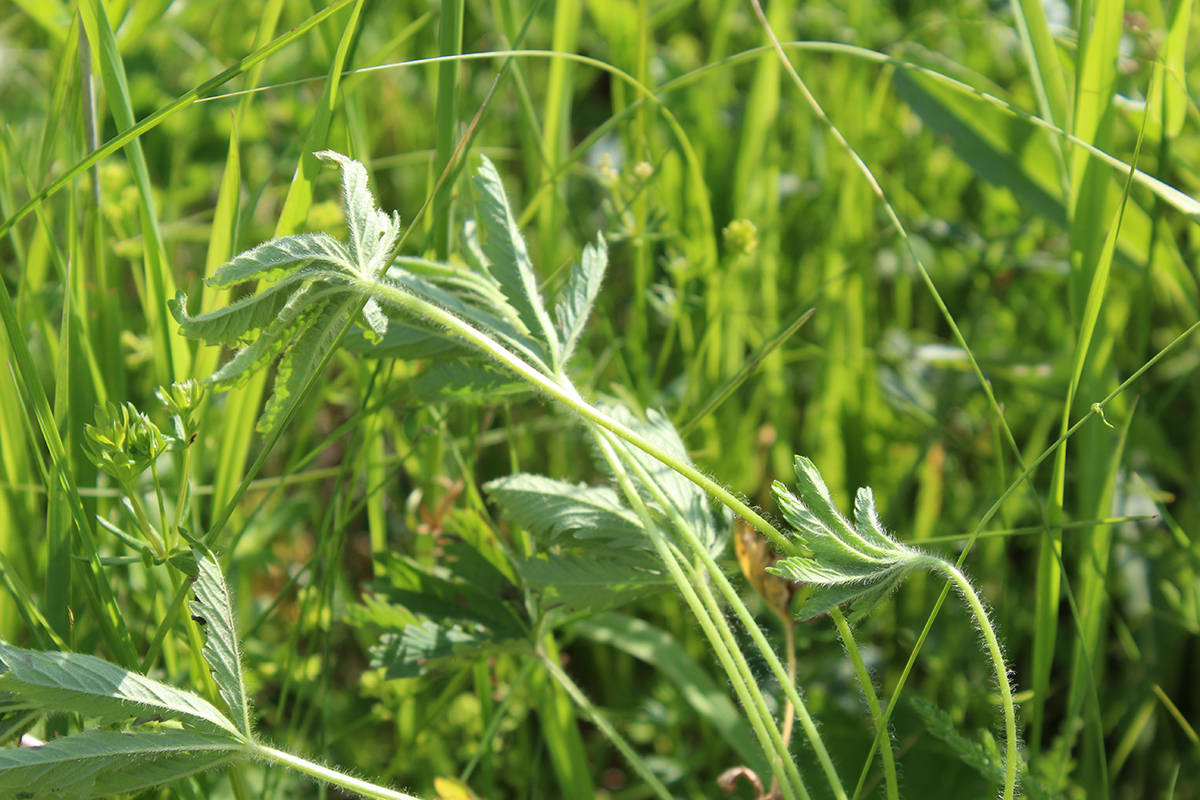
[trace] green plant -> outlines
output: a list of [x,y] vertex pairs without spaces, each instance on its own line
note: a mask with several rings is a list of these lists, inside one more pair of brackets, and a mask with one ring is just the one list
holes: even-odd
[[[486,158],[474,183],[483,242],[468,227],[463,247],[470,267],[395,256],[400,220],[377,209],[362,164],[327,150],[316,155],[341,167],[348,239],[344,244],[322,233],[284,236],[253,248],[220,267],[208,283],[221,289],[259,278],[271,285],[218,310],[192,315],[182,293],[170,306],[185,335],[240,349],[207,383],[218,389],[239,385],[279,358],[275,387],[258,425],[270,433],[284,424],[360,312],[365,325],[357,351],[413,358],[440,351],[440,359],[423,378],[428,391],[447,398],[493,391],[516,378],[579,417],[619,491],[518,473],[485,486],[505,515],[546,542],[570,538],[568,550],[528,557],[460,558],[456,573],[441,576],[399,557],[387,562],[376,611],[392,604],[411,619],[401,632],[384,637],[375,660],[395,676],[417,674],[439,660],[472,652],[527,651],[615,744],[658,796],[670,797],[656,775],[558,665],[548,633],[564,619],[673,584],[695,616],[735,690],[783,797],[808,798],[809,792],[720,603],[729,604],[788,696],[834,796],[847,797],[833,762],[792,678],[717,562],[731,519],[710,510],[710,494],[767,535],[783,555],[770,571],[813,587],[801,616],[833,614],[852,656],[857,648],[836,607],[853,600],[851,623],[867,615],[915,568],[942,572],[962,591],[984,634],[1002,696],[1006,722],[1005,797],[1013,796],[1019,764],[1013,700],[998,641],[972,586],[953,564],[896,542],[881,528],[870,489],[859,492],[853,524],[840,515],[813,463],[797,457],[798,498],[778,483],[774,493],[795,534],[783,533],[693,465],[671,421],[652,410],[642,420],[622,406],[587,403],[570,379],[570,363],[608,263],[602,238],[573,267],[550,313],[498,174]],[[40,797],[63,791],[89,797],[146,786],[247,757],[284,764],[371,797],[404,796],[346,778],[254,740],[229,601],[218,567],[205,545],[196,541],[192,616],[207,632],[203,651],[229,715],[222,715],[200,698],[82,655],[37,655],[9,647],[0,686],[11,692],[14,704],[92,715],[104,724],[152,714],[159,725],[179,723],[181,731],[135,731],[124,753],[133,763],[106,754],[128,732],[88,731],[16,756],[0,775]],[[131,496],[133,479],[167,448],[158,430],[131,408],[121,416],[107,410],[89,432],[97,464],[111,469]],[[190,387],[178,387],[160,396],[176,416],[179,439],[190,438],[187,411],[199,398]],[[888,765],[891,746],[873,701]],[[895,769],[888,769],[889,796],[897,795]],[[100,682],[90,689],[81,675],[97,673]],[[875,700],[869,678],[860,670],[864,691]],[[70,769],[36,772],[50,762]]]
[[187,580],[194,597],[190,605],[191,617],[205,629],[203,657],[217,683],[224,711],[200,696],[85,654],[30,651],[0,642],[0,700],[5,711],[72,714],[99,726],[48,742],[0,751],[0,792],[17,800],[48,798],[91,798],[140,791],[199,772],[250,759],[283,765],[364,796],[384,800],[402,800],[411,796],[381,788],[273,748],[257,740],[252,733],[249,699],[243,682],[240,648],[229,595],[217,561],[202,543],[193,542],[194,570]]

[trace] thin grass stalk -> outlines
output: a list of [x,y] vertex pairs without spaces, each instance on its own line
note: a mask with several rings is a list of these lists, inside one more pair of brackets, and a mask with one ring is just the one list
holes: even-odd
[[899,787],[894,754],[887,726],[872,679],[858,648],[851,629],[840,609],[836,607],[831,610],[830,614],[853,666],[876,727],[876,741],[881,742],[882,755],[888,800],[899,800]]
[[202,98],[210,96],[215,89],[250,69],[295,40],[355,0],[334,0],[330,4],[264,47],[250,54],[216,76],[191,90],[118,135],[82,159],[27,201],[23,206],[0,223],[0,237],[6,234],[36,207],[67,185],[76,177],[106,157],[156,126],[175,113]]
[[556,660],[548,657],[544,650],[539,647],[534,650],[537,660],[547,672],[567,693],[572,700],[615,746],[634,770],[646,783],[654,795],[665,800],[671,800],[672,796],[665,786],[602,712],[590,700],[578,685],[573,681]]
[[[434,165],[435,179],[447,172],[456,149],[456,131],[459,122],[457,112],[459,62],[451,58],[438,65],[436,121],[436,149]],[[465,0],[440,0],[439,51],[443,57],[455,57],[462,53],[463,21]],[[453,223],[451,205],[451,186],[444,182],[436,191],[433,202],[432,235],[434,248],[438,260],[445,261],[449,259]]]

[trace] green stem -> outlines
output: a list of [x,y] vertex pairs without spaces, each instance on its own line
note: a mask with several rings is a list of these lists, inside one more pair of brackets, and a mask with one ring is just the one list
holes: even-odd
[[145,536],[159,558],[165,558],[166,554],[163,545],[159,540],[145,512],[136,487],[132,481],[123,485],[124,492],[129,501],[129,505],[133,509],[135,517]]
[[152,461],[150,465],[153,486],[158,507],[160,524],[164,528],[159,533],[162,543],[164,556],[170,549],[172,539],[168,525],[164,499],[159,475],[157,470],[156,461]]
[[656,775],[650,769],[645,762],[619,733],[579,687],[570,678],[555,659],[549,657],[539,646],[535,651],[538,660],[546,670],[565,690],[574,702],[618,749],[637,773],[647,784],[656,795],[664,800],[671,800],[672,796]]
[[[709,585],[698,575],[695,584],[699,594],[713,618],[723,620],[718,629],[734,657],[737,666],[747,684],[754,687],[753,695],[756,703],[761,704],[760,712],[765,719],[772,719],[742,651],[738,645],[728,624],[724,623],[724,616]],[[780,731],[775,725],[771,724],[767,728],[776,752],[779,765],[790,780],[794,781],[802,797],[809,796],[794,761],[791,757],[789,745]],[[786,791],[789,787],[780,781],[780,787]]]
[[[774,722],[760,713],[761,705],[753,699],[759,688],[752,680],[748,685],[734,662],[732,654],[717,630],[717,626],[726,624],[723,614],[710,615],[699,597],[634,486],[611,442],[604,436],[597,436],[596,441],[627,499],[642,522],[655,549],[700,625],[723,668],[764,751],[769,754],[774,748],[772,738],[767,730]],[[770,759],[773,771],[787,791],[789,797],[793,796],[789,775],[784,771],[783,760],[790,761],[786,753],[776,753],[780,758]],[[798,789],[806,799],[808,795],[800,780]]]
[[420,800],[414,796],[376,785],[344,774],[307,760],[253,741],[246,745],[250,755],[271,762],[282,764],[323,782],[337,786],[359,795],[377,800]]
[[777,529],[729,490],[701,473],[690,464],[665,451],[591,406],[571,389],[566,388],[517,357],[487,335],[440,307],[387,283],[358,278],[353,281],[357,288],[385,303],[445,328],[497,361],[503,366],[586,419],[621,438],[667,465],[719,500],[745,519],[771,540],[776,547],[785,554],[797,554],[795,546]]
[[988,615],[971,583],[959,569],[949,562],[931,556],[921,559],[925,565],[943,573],[954,583],[966,600],[979,625],[993,663],[1000,690],[1005,720],[1006,743],[1004,800],[1010,800],[1014,797],[1019,760],[1014,701],[1006,663],[997,637]]
[[179,531],[191,492],[191,480],[190,476],[191,460],[191,447],[186,445],[182,454],[180,472],[180,483],[176,503],[175,515],[170,530],[171,540],[168,544],[168,549],[174,547],[179,541]]
[[885,779],[889,800],[899,800],[898,779],[891,740],[879,701],[865,663],[853,637],[853,633],[839,607],[835,607],[829,612],[854,667],[876,727],[876,737],[880,744],[884,765]]
[[[798,692],[791,677],[728,578],[675,507],[636,461],[628,459],[631,467],[667,513],[687,544],[695,552],[752,639],[791,702],[835,794],[839,800],[845,800],[846,796],[835,767],[812,718]],[[724,615],[719,618],[724,623]]]

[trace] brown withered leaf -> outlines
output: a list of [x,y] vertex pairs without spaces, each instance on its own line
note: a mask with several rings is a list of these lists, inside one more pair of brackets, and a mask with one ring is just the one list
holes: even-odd
[[773,574],[766,572],[767,568],[773,566],[778,559],[778,555],[771,549],[767,540],[759,535],[757,531],[740,517],[735,520],[735,547],[739,564],[744,574],[751,585],[768,606],[773,611],[788,625],[791,621],[790,611],[797,585]]

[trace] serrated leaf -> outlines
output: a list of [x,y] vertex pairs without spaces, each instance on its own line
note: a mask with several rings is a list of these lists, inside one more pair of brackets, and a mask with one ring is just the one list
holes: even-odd
[[672,588],[673,584],[668,576],[653,569],[656,562],[648,555],[642,564],[622,563],[616,560],[570,554],[550,554],[518,562],[518,567],[527,585],[541,595],[545,607],[564,607],[571,611],[597,610],[618,606],[645,595]]
[[469,624],[487,629],[502,637],[524,637],[525,624],[506,603],[500,601],[492,594],[482,591],[463,581],[444,578],[433,574],[430,569],[408,558],[393,554],[379,560],[389,584],[376,586],[375,590],[392,602],[403,606],[411,612],[440,621],[450,621]]
[[637,515],[624,506],[616,492],[610,488],[573,484],[536,475],[518,474],[494,480],[483,486],[490,498],[499,505],[504,516],[537,535],[554,539],[572,531],[580,542],[590,539],[602,540],[603,545],[613,547],[651,549],[650,545]]
[[224,736],[169,729],[158,731],[106,731],[92,729],[39,746],[0,749],[0,796],[25,800],[91,798],[136,792],[225,764],[242,756],[244,745],[238,740]]
[[[722,553],[732,524],[732,518],[725,509],[721,511],[723,518],[718,522],[707,494],[692,482],[649,454],[635,448],[630,448],[630,453],[652,477],[680,513],[689,523],[704,547],[715,556]],[[665,415],[653,409],[648,409],[645,422],[636,417],[623,406],[601,406],[607,414],[686,463],[693,463],[672,421]],[[643,498],[649,503],[657,505],[646,493]]]
[[0,691],[11,692],[23,701],[53,712],[75,713],[103,724],[147,716],[175,720],[208,732],[241,735],[237,728],[211,703],[194,694],[130,671],[90,655],[55,651],[43,652],[21,649],[0,641],[0,665],[6,669],[0,676]]
[[394,211],[390,216],[379,209],[369,188],[367,171],[361,163],[331,150],[314,153],[317,158],[338,164],[342,169],[343,196],[349,233],[350,264],[362,276],[374,279],[383,273],[400,233],[400,218]]
[[486,235],[482,250],[490,263],[487,271],[497,280],[509,305],[514,309],[525,328],[546,345],[553,355],[561,351],[556,332],[547,314],[538,286],[539,282],[500,178],[492,163],[484,156],[478,173],[472,182],[480,196],[477,216],[481,219]]
[[211,552],[201,542],[195,542],[193,546],[197,569],[197,574],[192,586],[194,598],[190,606],[193,617],[203,621],[205,640],[202,653],[211,670],[221,696],[237,729],[248,738],[251,732],[249,703],[242,676],[240,651],[231,601],[219,564]]
[[374,335],[380,338],[387,334],[389,322],[378,301],[373,296],[365,303],[362,313],[370,328]]
[[483,652],[507,652],[520,651],[527,648],[525,641],[496,636],[488,632],[468,631],[457,625],[444,626],[430,621],[408,625],[402,634],[388,634],[382,637],[379,644],[370,650],[372,668],[385,667],[387,679],[415,677],[426,673],[440,661],[474,655]]
[[284,307],[278,312],[275,319],[251,342],[240,349],[230,361],[225,364],[204,381],[218,391],[242,385],[255,373],[275,360],[293,341],[297,333],[319,309],[314,306],[321,297],[312,283],[306,282],[298,289],[294,290]]
[[782,559],[767,569],[770,573],[791,581],[823,585],[845,585],[866,583],[879,571],[876,565],[857,567],[840,566],[822,562],[813,558],[796,556]]
[[774,482],[771,492],[785,519],[793,526],[796,537],[822,563],[833,566],[856,565],[861,564],[864,560],[877,561],[873,556],[865,556],[845,542],[841,537],[831,534],[801,500],[793,494],[781,482]]
[[288,303],[295,288],[295,282],[303,282],[303,276],[298,275],[293,278],[219,309],[192,317],[186,313],[187,297],[182,291],[168,305],[184,336],[200,339],[210,345],[220,344],[229,347],[234,347],[252,339],[276,321],[280,313]]
[[802,582],[812,588],[812,593],[798,612],[799,619],[812,619],[845,602],[852,602],[851,624],[855,623],[868,614],[892,592],[912,570],[927,562],[926,556],[890,537],[883,528],[877,513],[872,492],[868,489],[860,490],[856,497],[854,525],[844,518],[835,506],[827,486],[810,460],[797,455],[795,462],[799,498],[778,482],[773,485],[772,493],[783,515],[795,529],[795,535],[812,554],[784,557],[768,571],[789,580]]
[[306,316],[293,334],[293,341],[281,359],[276,375],[272,393],[257,424],[260,433],[266,434],[282,421],[291,404],[322,368],[325,357],[333,348],[341,331],[345,328],[356,308],[358,299],[352,298],[327,304],[310,316]]
[[950,746],[962,762],[976,769],[988,782],[998,786],[1003,784],[1005,779],[1005,763],[995,739],[990,731],[983,730],[979,733],[981,742],[973,742],[958,732],[958,725],[949,713],[919,696],[910,696],[909,703],[926,722],[926,727],[930,733]]
[[872,490],[868,487],[861,487],[856,495],[855,508],[855,529],[863,539],[875,545],[881,549],[890,549],[894,543],[887,534],[879,518]]
[[389,319],[387,332],[376,341],[371,341],[365,333],[351,333],[345,341],[346,348],[357,355],[370,358],[395,358],[403,360],[458,358],[473,353],[458,341],[438,331],[429,330],[401,319]]
[[588,320],[605,275],[608,259],[606,242],[601,235],[595,245],[586,246],[580,263],[573,265],[566,284],[559,296],[555,309],[555,315],[562,343],[564,363],[569,361]]
[[205,381],[221,390],[239,385],[282,355],[273,392],[257,425],[264,434],[277,426],[303,390],[316,379],[318,371],[352,316],[361,306],[368,325],[377,336],[386,332],[389,322],[378,302],[365,296],[364,282],[376,281],[388,266],[399,235],[399,217],[379,211],[368,188],[365,168],[360,163],[326,150],[315,155],[341,166],[349,239],[346,245],[322,233],[280,237],[241,254],[218,269],[208,283],[214,286],[229,286],[250,279],[282,279],[279,284],[221,310],[194,317],[187,315],[184,296],[177,297],[170,307],[185,335],[232,345],[244,345],[234,358]]
[[442,401],[491,404],[522,396],[532,392],[529,384],[495,368],[480,360],[438,361],[409,384],[417,400],[428,403]]
[[815,521],[815,526],[806,529],[819,531],[822,538],[831,535],[841,540],[858,551],[861,556],[887,558],[894,543],[887,542],[881,547],[877,542],[865,540],[837,508],[827,486],[813,462],[802,456],[795,456],[795,471],[799,496],[808,513]]
[[352,252],[335,239],[325,233],[304,233],[270,240],[238,255],[217,269],[205,282],[211,288],[228,288],[252,279],[270,281],[295,272],[297,265],[305,265],[314,262],[338,271],[355,272],[355,263]]

